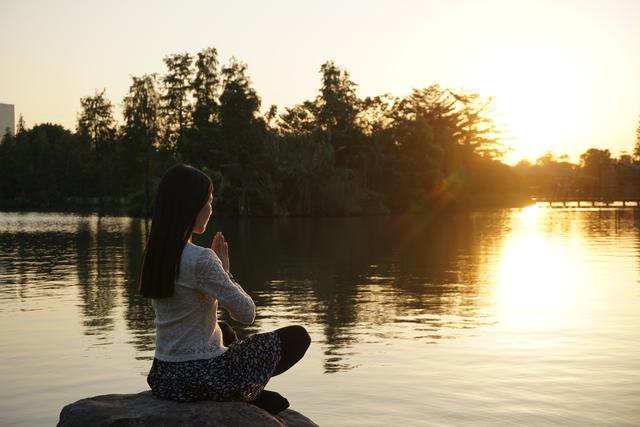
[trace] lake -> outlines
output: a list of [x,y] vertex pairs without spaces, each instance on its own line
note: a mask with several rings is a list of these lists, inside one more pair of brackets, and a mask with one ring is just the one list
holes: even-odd
[[[223,231],[229,243],[232,273],[257,302],[257,321],[247,328],[232,322],[242,336],[297,323],[309,329],[313,342],[305,358],[288,372],[272,379],[267,388],[287,396],[292,407],[321,425],[360,426],[394,425],[413,426],[511,426],[515,425],[618,426],[640,425],[640,209],[547,209],[534,206],[522,209],[480,211],[443,217],[415,216],[356,218],[219,220],[213,217],[206,234],[193,238],[196,244],[207,245],[215,231]],[[154,355],[153,311],[148,301],[138,295],[135,283],[149,226],[141,219],[54,213],[4,213],[0,214],[0,424],[8,426],[54,425],[64,404],[98,394],[133,393],[148,389],[145,377]]]

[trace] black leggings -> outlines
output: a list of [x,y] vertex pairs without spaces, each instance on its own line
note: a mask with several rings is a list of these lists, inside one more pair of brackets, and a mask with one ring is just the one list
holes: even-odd
[[[280,360],[273,373],[272,376],[278,375],[286,371],[299,361],[304,355],[310,344],[310,337],[305,328],[297,325],[293,325],[278,329],[274,331],[280,337],[281,349]],[[257,398],[249,403],[251,403],[273,414],[277,414],[290,406],[287,399],[276,392],[267,390],[263,390]],[[229,325],[224,322],[218,322],[223,334],[223,344],[226,346],[238,339],[237,335],[233,329]]]
[[[274,331],[279,336],[281,344],[281,357],[279,362],[274,371],[273,376],[278,375],[286,371],[298,362],[304,355],[310,344],[311,340],[309,335],[304,327],[297,325],[292,325],[281,328]],[[238,339],[237,335],[231,326],[224,322],[218,322],[223,334],[223,342],[225,346]]]

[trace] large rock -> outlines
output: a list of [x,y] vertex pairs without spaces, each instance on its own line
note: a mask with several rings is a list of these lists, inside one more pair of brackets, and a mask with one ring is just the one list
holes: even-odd
[[275,416],[253,405],[242,402],[225,402],[203,401],[188,403],[181,403],[154,397],[150,391],[137,394],[112,394],[83,399],[64,407],[61,412],[58,426],[71,427],[102,426],[116,426],[120,427],[135,426],[179,426],[183,427],[194,426],[317,426],[310,419],[295,411],[288,409]]

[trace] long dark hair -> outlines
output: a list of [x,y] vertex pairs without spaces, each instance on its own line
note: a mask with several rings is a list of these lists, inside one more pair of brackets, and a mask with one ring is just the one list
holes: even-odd
[[141,271],[138,280],[138,287],[141,294],[146,297],[153,298],[163,298],[172,296],[174,292],[174,282],[179,272],[181,255],[184,248],[193,230],[198,214],[213,192],[213,185],[211,179],[203,172],[193,167],[183,164],[178,164],[168,169],[162,178],[158,188],[150,233],[144,253]]

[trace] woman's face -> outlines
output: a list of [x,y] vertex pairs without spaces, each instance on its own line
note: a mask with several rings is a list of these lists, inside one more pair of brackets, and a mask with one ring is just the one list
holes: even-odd
[[208,200],[205,204],[201,209],[196,219],[193,232],[197,234],[202,234],[206,229],[209,220],[212,213],[212,206],[213,198],[211,194]]

